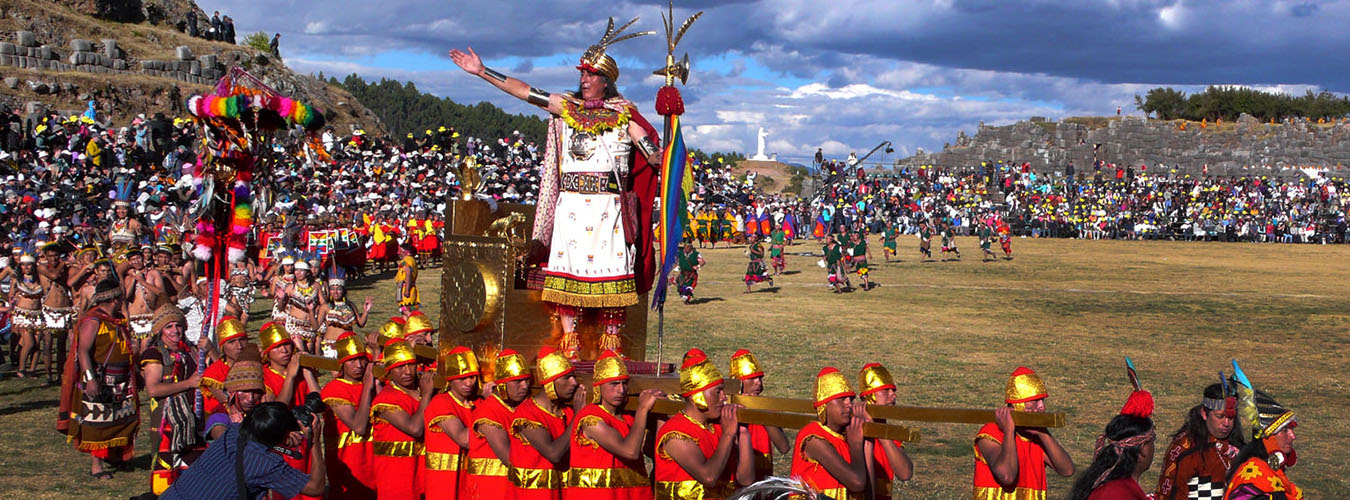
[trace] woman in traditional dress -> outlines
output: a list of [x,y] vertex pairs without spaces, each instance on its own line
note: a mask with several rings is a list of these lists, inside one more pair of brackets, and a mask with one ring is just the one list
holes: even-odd
[[317,282],[312,277],[311,264],[305,260],[299,260],[295,265],[295,280],[288,285],[282,298],[286,313],[284,325],[287,333],[307,353],[315,354],[315,344],[320,325],[318,311],[324,301]]
[[[159,436],[159,443],[151,460],[151,490],[160,495],[205,449],[194,408],[196,391],[203,377],[198,371],[198,349],[186,342],[186,317],[175,305],[165,304],[156,311],[153,330],[157,333],[141,356],[140,362],[142,376],[146,384],[146,392],[154,401],[149,421]],[[202,336],[202,342],[210,342],[209,338]]]
[[764,262],[765,252],[763,241],[757,236],[752,236],[747,253],[749,261],[744,278],[746,285],[745,293],[750,293],[752,283],[767,281],[771,287],[773,284],[773,278],[769,276],[767,267]]
[[274,322],[284,322],[286,318],[286,311],[284,298],[286,291],[295,278],[294,272],[295,260],[293,256],[287,255],[281,258],[279,267],[274,269],[274,273],[270,281],[271,293],[274,302],[271,314],[271,320]]
[[[579,85],[576,92],[551,94],[486,67],[474,51],[451,50],[450,56],[459,67],[511,95],[550,112],[545,160],[541,173],[540,192],[531,245],[532,260],[540,261],[547,255],[542,300],[555,305],[563,331],[558,347],[567,358],[578,359],[582,350],[575,327],[583,309],[600,309],[599,317],[603,330],[594,352],[623,350],[619,334],[626,317],[626,308],[638,302],[638,295],[648,290],[655,264],[651,252],[651,203],[655,193],[655,165],[659,164],[660,149],[656,132],[638,112],[635,105],[620,95],[616,86],[619,71],[616,61],[605,52],[611,45],[645,33],[622,34],[632,21],[615,30],[612,18],[604,37],[582,55],[579,66]],[[627,193],[635,194],[637,206],[621,207],[621,198]],[[625,212],[637,222],[636,227],[626,227]]]
[[28,376],[28,371],[36,369],[36,355],[30,363],[29,357],[35,354],[33,349],[37,341],[36,334],[42,325],[41,306],[44,293],[36,267],[36,259],[33,255],[25,253],[19,259],[19,273],[17,282],[10,293],[9,302],[12,306],[12,321],[14,333],[19,337],[20,351],[17,375],[20,379]]
[[328,281],[328,302],[320,307],[318,317],[322,319],[324,326],[324,334],[320,351],[324,357],[335,357],[337,353],[334,347],[337,338],[345,332],[354,331],[358,328],[363,328],[367,322],[368,314],[373,305],[373,297],[366,296],[362,310],[358,312],[348,299],[345,287],[345,273],[338,271]]

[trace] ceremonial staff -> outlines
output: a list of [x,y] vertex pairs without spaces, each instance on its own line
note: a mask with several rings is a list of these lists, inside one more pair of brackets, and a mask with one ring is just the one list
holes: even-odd
[[679,241],[683,234],[683,227],[687,222],[687,202],[691,183],[688,178],[687,152],[679,132],[679,117],[684,111],[684,105],[678,89],[674,85],[676,79],[686,84],[689,73],[689,59],[687,54],[677,63],[674,55],[677,45],[694,21],[702,15],[700,11],[689,17],[676,29],[674,21],[673,0],[668,3],[668,13],[662,13],[666,36],[667,55],[664,66],[653,73],[665,77],[665,84],[657,93],[656,110],[664,119],[662,138],[664,142],[661,177],[661,212],[658,218],[658,232],[660,239],[657,250],[659,272],[654,285],[652,307],[658,311],[658,337],[656,375],[661,375],[664,329],[664,304],[669,282],[669,272],[674,265]]

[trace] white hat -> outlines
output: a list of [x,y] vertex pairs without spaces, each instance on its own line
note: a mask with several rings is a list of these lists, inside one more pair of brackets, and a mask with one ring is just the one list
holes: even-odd
[[282,259],[282,265],[294,265],[296,264],[296,260],[292,257],[291,256],[287,256]]
[[297,271],[301,270],[305,270],[307,271],[311,269],[310,265],[307,261],[302,260],[295,262],[294,267]]

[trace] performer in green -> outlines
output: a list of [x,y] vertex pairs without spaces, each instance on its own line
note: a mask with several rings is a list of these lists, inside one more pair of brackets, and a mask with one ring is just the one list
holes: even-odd
[[891,256],[898,255],[897,246],[897,241],[899,234],[893,223],[888,222],[883,234],[883,252],[885,261],[889,264]]
[[831,287],[834,293],[843,293],[841,282],[847,282],[847,275],[842,272],[841,273],[843,254],[837,241],[833,238],[827,238],[824,250],[824,256],[820,264],[827,269],[827,281]]
[[921,253],[921,259],[932,259],[931,250],[931,240],[934,234],[927,221],[920,222],[919,239],[919,249]]
[[784,251],[787,241],[786,234],[783,228],[779,225],[770,235],[770,256],[774,275],[780,275],[785,269],[785,260]]
[[991,249],[994,234],[988,223],[981,223],[978,233],[980,243],[980,247],[983,253],[982,258],[982,262],[986,262],[997,259]]
[[746,293],[751,292],[751,284],[760,282],[767,281],[771,287],[773,284],[773,279],[768,274],[767,267],[764,262],[765,250],[763,240],[757,235],[751,237],[747,254],[749,258],[749,262],[744,279],[746,284]]
[[941,222],[941,228],[942,246],[941,250],[943,257],[943,261],[947,260],[946,256],[949,252],[955,254],[958,261],[960,258],[960,253],[956,245],[955,234],[949,222]]
[[870,267],[868,263],[869,251],[866,239],[861,232],[851,233],[851,242],[849,247],[854,270],[862,279],[864,292],[870,290],[871,286],[869,277]]
[[672,278],[679,294],[685,304],[690,304],[693,298],[693,293],[698,281],[698,271],[706,262],[694,247],[691,241],[686,240],[681,253],[677,255],[678,274]]

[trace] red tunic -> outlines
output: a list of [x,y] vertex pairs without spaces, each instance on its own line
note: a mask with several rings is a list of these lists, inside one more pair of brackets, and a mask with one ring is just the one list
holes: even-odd
[[696,423],[681,412],[671,418],[659,428],[657,435],[654,473],[655,485],[655,499],[660,500],[696,500],[725,498],[735,490],[734,475],[735,468],[734,459],[729,460],[717,487],[709,490],[697,481],[665,452],[665,444],[671,440],[679,439],[693,442],[701,451],[705,460],[710,459],[716,450],[721,429],[720,424],[710,424],[706,427]]
[[[567,479],[567,488],[563,490],[563,498],[569,500],[599,499],[628,500],[651,500],[653,496],[651,480],[642,457],[635,460],[624,460],[607,451],[597,443],[586,437],[582,431],[585,427],[602,423],[614,429],[625,439],[632,430],[634,419],[632,414],[613,415],[598,404],[591,404],[578,413],[572,431],[572,438],[569,444],[570,468]],[[640,429],[636,432],[646,432]]]
[[557,439],[565,433],[569,422],[573,420],[573,412],[571,408],[563,408],[561,415],[552,414],[540,406],[531,398],[522,403],[514,413],[510,429],[510,455],[512,467],[508,477],[516,489],[516,498],[524,500],[561,500],[565,473],[567,469],[566,463],[554,464],[540,454],[520,432],[526,428],[537,427],[546,429],[552,439]]
[[1087,500],[1147,500],[1150,498],[1144,492],[1134,477],[1126,477],[1104,482],[1091,492]]
[[749,425],[748,428],[750,435],[751,446],[753,451],[752,456],[754,463],[754,482],[773,476],[773,462],[772,458],[773,446],[767,430],[763,425]]
[[852,459],[848,444],[843,436],[817,422],[812,422],[798,433],[794,446],[794,452],[791,464],[791,476],[803,481],[813,489],[831,498],[839,500],[858,498],[858,496],[849,492],[846,487],[826,470],[824,466],[804,454],[804,446],[809,439],[820,439],[831,445],[844,460],[851,463]]
[[[1019,474],[1016,487],[1006,488],[1000,486],[979,450],[978,446],[974,446],[975,463],[973,499],[978,500],[1044,500],[1047,495],[1044,448],[1019,435],[1016,436],[1019,467]],[[982,439],[987,439],[1001,446],[1003,434],[995,423],[989,422],[982,427],[975,438],[975,443]]]
[[478,402],[471,413],[472,422],[470,435],[465,487],[461,490],[461,498],[469,500],[512,500],[515,496],[515,489],[507,479],[507,468],[496,455],[479,429],[483,426],[494,426],[506,431],[511,424],[514,409],[509,406],[495,394]]
[[[282,390],[286,380],[285,374],[275,371],[270,365],[263,370],[263,378],[266,394],[271,395],[278,395]],[[292,450],[302,455],[299,459],[283,456],[284,461],[289,465],[306,474],[310,473],[310,459],[309,455],[310,447],[307,440],[297,448]],[[298,380],[295,388],[293,400],[289,402],[282,401],[292,407],[302,404],[305,396],[309,391],[306,380],[302,379]],[[317,500],[321,497],[314,497],[303,495],[297,495],[292,499],[299,500]],[[274,494],[272,498],[280,498]]]
[[[340,419],[330,412],[327,429],[331,429],[325,442],[328,452],[326,463],[331,494],[336,498],[374,498],[374,483],[371,468],[373,459],[370,435],[357,434]],[[322,400],[330,407],[344,406],[359,407],[363,387],[361,383],[350,381],[344,378],[337,378],[327,384],[321,392]]]
[[449,392],[438,394],[432,398],[425,413],[426,430],[424,435],[426,459],[425,484],[426,500],[456,500],[459,496],[459,487],[466,468],[462,466],[466,461],[467,448],[460,447],[440,426],[441,422],[451,419],[457,419],[466,426],[471,422],[472,404],[460,401]]
[[[885,452],[880,443],[876,443],[874,447],[874,459],[875,465],[874,470],[875,498],[879,500],[888,500],[892,498],[891,496],[894,477],[894,471]],[[903,443],[899,441],[893,441],[896,446],[903,448]]]
[[229,366],[227,362],[222,359],[211,363],[203,372],[199,386],[204,390],[201,391],[203,398],[203,406],[204,414],[208,414],[220,412],[224,412],[224,406],[223,402],[217,401],[210,390],[206,390],[212,388],[219,390],[224,391],[224,382],[229,370]]
[[373,400],[371,408],[373,467],[377,497],[382,500],[415,500],[421,495],[420,470],[423,466],[423,444],[378,416],[383,411],[403,411],[410,415],[416,414],[420,399],[389,382]]

